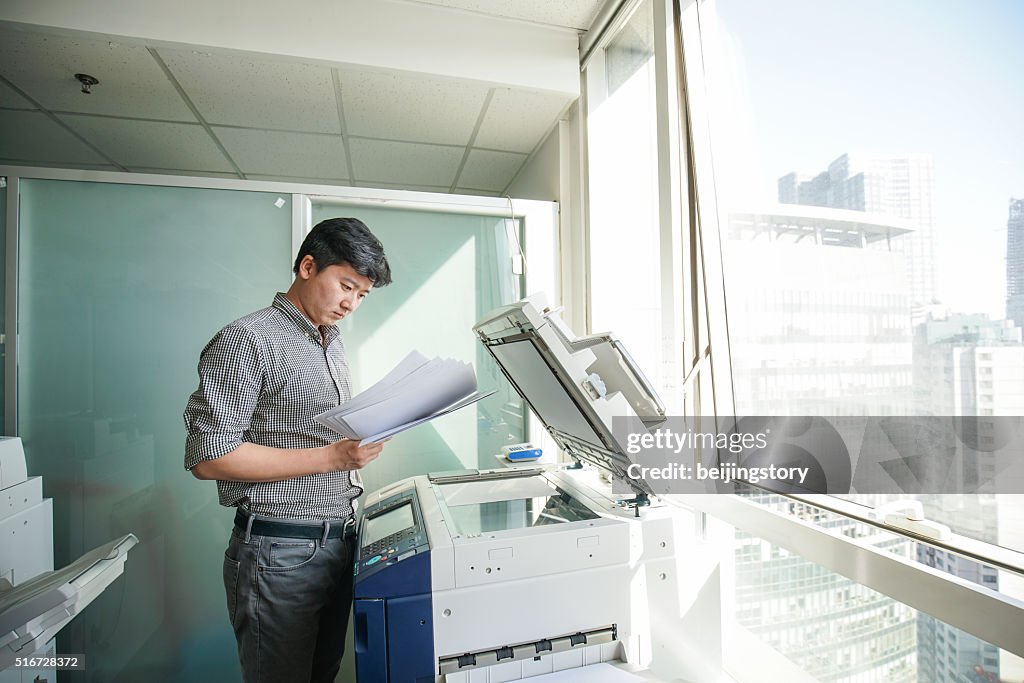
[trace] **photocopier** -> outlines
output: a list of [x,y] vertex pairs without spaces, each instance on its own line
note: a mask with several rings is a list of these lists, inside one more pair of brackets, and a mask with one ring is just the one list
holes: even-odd
[[22,441],[17,437],[0,437],[0,535],[4,539],[0,546],[0,683],[55,681],[57,669],[82,669],[85,662],[77,657],[56,656],[54,636],[122,574],[128,552],[139,540],[131,533],[93,549],[61,569],[53,570],[53,500],[43,497],[42,477],[28,475]]
[[360,518],[354,592],[354,631],[358,683],[496,682],[523,679],[608,661],[644,668],[656,647],[657,605],[678,604],[680,589],[675,559],[692,528],[682,530],[676,510],[651,499],[643,481],[631,481],[634,489],[615,494],[606,478],[623,474],[631,461],[611,430],[613,416],[637,417],[650,430],[665,420],[665,410],[651,386],[613,335],[576,338],[557,314],[537,295],[489,313],[473,330],[560,449],[576,461],[570,466],[552,464],[440,473],[400,480],[367,496]]

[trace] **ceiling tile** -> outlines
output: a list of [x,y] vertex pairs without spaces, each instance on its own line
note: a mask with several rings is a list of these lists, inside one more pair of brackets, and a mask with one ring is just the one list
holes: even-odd
[[213,127],[215,133],[239,167],[246,175],[255,174],[311,178],[348,179],[348,174],[343,141],[340,135],[327,135]]
[[158,122],[76,115],[59,115],[69,126],[117,162],[127,167],[134,167],[222,172],[230,172],[234,169],[201,125],[194,124]]
[[455,194],[460,194],[481,196],[494,197],[501,196],[499,191],[482,190],[469,188],[456,187],[454,191]]
[[438,186],[407,184],[401,184],[377,181],[379,182],[359,182],[354,185],[360,187],[378,189],[394,189],[447,194],[450,186]]
[[160,49],[159,53],[199,112],[208,123],[259,128],[308,132],[340,133],[340,122],[332,76],[329,67],[294,62],[261,60],[241,55],[213,54],[182,50]]
[[474,82],[390,73],[341,70],[339,74],[342,88],[342,99],[348,134],[357,136],[430,143],[464,145],[468,143],[488,92],[488,87]]
[[36,111],[22,111],[0,110],[0,154],[8,161],[19,161],[37,163],[62,163],[107,164],[105,159],[44,113]]
[[529,153],[555,125],[561,112],[570,104],[571,100],[562,95],[497,87],[474,143],[474,147]]
[[290,177],[286,176],[252,174],[247,174],[247,179],[252,180],[258,180],[276,182],[287,182],[311,185],[319,184],[345,186],[351,186],[347,180],[333,178]]
[[497,191],[504,190],[512,180],[515,174],[524,163],[528,155],[472,149],[457,183],[458,187]]
[[115,165],[100,163],[86,163],[64,162],[19,161],[7,159],[0,157],[0,164],[8,164],[20,166],[68,169],[76,170],[99,171],[120,172],[123,170]]
[[4,81],[0,80],[0,108],[5,108],[29,110],[38,109],[35,105],[5,83]]
[[233,172],[210,172],[180,169],[133,167],[132,172],[151,174],[178,175],[182,175],[198,177],[221,178],[228,179],[239,180],[239,176]]
[[360,181],[386,181],[400,184],[442,186],[450,187],[464,152],[462,148],[398,142],[358,139],[351,139],[349,143],[355,177]]
[[533,22],[582,30],[588,30],[604,0],[416,0],[422,3],[474,11],[491,15],[524,20]]
[[[88,38],[51,35],[0,28],[0,74],[49,110],[181,121],[196,120],[163,71],[144,47]],[[86,73],[100,80],[89,95],[81,93],[81,86],[74,78],[74,73]]]

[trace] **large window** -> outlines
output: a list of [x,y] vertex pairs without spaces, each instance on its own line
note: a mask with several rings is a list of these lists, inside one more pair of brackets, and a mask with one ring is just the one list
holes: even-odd
[[663,286],[673,278],[673,266],[664,247],[666,230],[671,232],[667,196],[658,180],[669,145],[666,126],[659,127],[656,35],[665,3],[660,0],[627,3],[622,24],[591,61],[585,71],[589,196],[589,291],[591,332],[615,332],[660,393],[664,402],[678,413],[682,410],[678,373],[678,336],[674,326],[673,293]]
[[[1006,153],[1023,139],[1016,117],[1022,98],[1010,67],[1024,56],[1015,32],[1024,22],[1024,14],[1014,2],[993,2],[969,8],[914,2],[869,7],[793,0],[752,6],[732,0],[709,0],[700,4],[701,36],[708,87],[712,153],[724,247],[735,400],[736,414],[1007,417],[1024,415],[1024,312],[1024,201],[1024,166]],[[1024,549],[1011,520],[1020,516],[1022,497],[988,495],[985,504],[923,497],[932,517],[980,540]],[[949,51],[944,38],[954,35],[960,49]]]
[[[769,3],[705,0],[695,3],[698,61],[688,54],[687,67],[701,66],[698,125],[707,125],[710,154],[697,169],[698,183],[713,183],[716,222],[722,233],[734,401],[716,406],[721,414],[756,415],[1008,417],[1024,415],[1024,201],[1024,165],[1010,153],[1024,142],[1018,114],[1024,103],[1016,67],[1024,58],[1019,36],[1024,14],[1018,2],[996,1],[970,6],[919,1],[850,3],[787,0]],[[939,681],[1018,674],[1019,661],[948,627],[905,616],[915,625],[916,658],[906,680]],[[918,496],[926,516],[976,540],[1020,550],[1024,495],[971,494]],[[737,545],[737,593],[752,597],[736,613],[740,622],[777,606],[760,590],[783,570],[791,577],[814,576],[815,570],[752,541]],[[932,568],[1007,594],[1020,596],[1021,577],[942,550],[894,538],[891,549]],[[821,680],[896,680],[853,648],[847,665],[815,671]],[[878,611],[874,601],[854,600],[846,606],[862,619],[872,614],[901,614],[898,603]],[[786,632],[768,622],[759,627],[765,640],[782,644]],[[861,495],[848,499],[870,508],[892,499]],[[854,635],[833,632],[832,646],[839,652]],[[843,533],[856,537],[858,524],[838,518]],[[799,619],[799,603],[786,619]]]

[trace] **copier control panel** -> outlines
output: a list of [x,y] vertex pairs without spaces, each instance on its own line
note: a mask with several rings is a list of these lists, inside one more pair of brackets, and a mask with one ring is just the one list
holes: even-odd
[[429,548],[415,487],[397,492],[370,505],[366,508],[360,520],[359,545],[355,569],[356,576],[364,577],[384,567],[404,560]]

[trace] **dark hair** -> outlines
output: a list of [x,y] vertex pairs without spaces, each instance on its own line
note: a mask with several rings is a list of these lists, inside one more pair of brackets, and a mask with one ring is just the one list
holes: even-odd
[[370,231],[364,223],[354,218],[331,218],[318,223],[308,234],[301,245],[294,264],[293,272],[298,273],[300,264],[306,255],[311,255],[318,269],[324,269],[332,265],[348,264],[357,273],[371,280],[374,287],[382,287],[391,283],[391,273],[382,244]]

